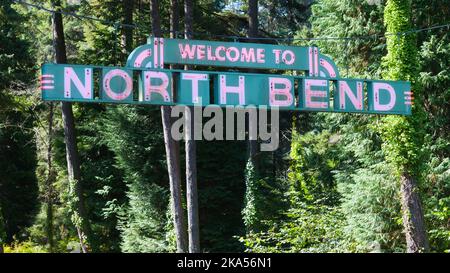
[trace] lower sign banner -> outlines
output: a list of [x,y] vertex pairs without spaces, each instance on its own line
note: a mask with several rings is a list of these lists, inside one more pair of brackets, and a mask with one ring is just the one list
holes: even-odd
[[375,114],[390,114],[411,115],[412,95],[409,82],[335,78],[321,78],[298,76],[228,72],[216,72],[135,68],[88,66],[61,64],[46,64],[42,66],[41,87],[43,100],[56,101],[137,104],[170,105],[182,104],[186,105],[247,106],[252,105],[256,107],[260,106],[275,107],[282,110],[370,113]]

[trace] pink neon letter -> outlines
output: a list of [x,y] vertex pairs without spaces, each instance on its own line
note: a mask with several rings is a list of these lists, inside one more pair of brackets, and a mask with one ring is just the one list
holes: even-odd
[[[374,110],[377,111],[387,111],[393,108],[396,102],[396,96],[395,92],[393,88],[390,84],[386,83],[379,83],[375,82],[373,83],[374,101]],[[379,97],[380,90],[385,90],[389,92],[390,96],[390,100],[388,104],[381,105],[380,102],[380,95]]]
[[325,109],[328,107],[328,103],[324,102],[312,101],[312,97],[317,97],[326,98],[327,96],[327,92],[325,91],[315,91],[311,90],[312,85],[313,86],[322,87],[326,87],[327,85],[327,81],[325,80],[309,79],[305,79],[305,101],[306,107],[311,108],[318,108]]
[[265,50],[261,48],[258,48],[257,51],[257,63],[265,63]]
[[[229,61],[234,62],[236,62],[239,58],[239,50],[235,47],[229,47],[226,52],[226,57],[227,57]],[[234,56],[232,58],[231,53],[232,52],[234,52]]]
[[200,61],[201,60],[205,58],[205,45],[198,45],[197,48],[197,57]]
[[275,62],[277,65],[280,61],[280,56],[281,50],[277,49],[274,49],[273,52],[275,56]]
[[208,80],[208,75],[206,74],[185,73],[184,73],[181,74],[183,80],[191,80],[192,82],[192,103],[197,103],[199,102],[198,91],[198,81],[200,80],[204,80],[202,81]]
[[[283,62],[288,65],[292,65],[295,61],[295,54],[290,50],[285,50],[282,55]],[[287,55],[289,55],[289,59],[288,61]]]
[[219,75],[220,85],[220,91],[219,89],[220,97],[220,103],[222,104],[226,104],[227,102],[227,93],[237,93],[239,96],[239,104],[241,105],[245,105],[245,77],[243,76],[239,76],[239,85],[237,86],[227,86],[226,83],[226,76],[224,75]]
[[72,83],[74,84],[76,88],[84,99],[91,99],[93,98],[92,87],[92,81],[91,77],[92,73],[92,69],[90,68],[86,68],[84,69],[85,75],[85,84],[83,85],[72,67],[64,67],[64,97],[67,98],[72,98],[71,82]]
[[225,47],[223,46],[218,46],[215,50],[216,59],[220,61],[225,61],[225,56],[221,56],[220,53],[220,51],[225,51]]
[[189,59],[193,59],[194,57],[195,52],[196,48],[196,45],[193,45],[191,49],[191,46],[189,44],[185,44],[183,49],[183,44],[179,44],[180,53],[183,59],[187,59],[185,58],[189,57]]
[[[103,78],[103,88],[106,93],[111,99],[116,100],[123,100],[127,98],[130,94],[132,90],[133,84],[131,77],[125,71],[118,69],[113,69],[108,72]],[[115,76],[120,77],[125,81],[125,85],[126,85],[124,90],[118,93],[115,92],[111,89],[110,82],[112,78],[117,77]]]
[[[290,80],[286,78],[269,77],[270,102],[270,106],[288,106],[292,105],[293,99],[293,97],[291,93],[292,85]],[[276,98],[276,95],[281,95],[285,97],[287,98],[283,100],[281,100]],[[276,88],[276,84],[281,84],[285,86],[281,88]]]
[[255,62],[255,55],[254,48],[249,48],[248,51],[246,47],[242,48],[241,58],[241,62]]
[[[167,74],[163,72],[148,71],[144,71],[144,101],[151,101],[151,93],[156,93],[160,94],[163,98],[165,102],[170,102],[170,97],[167,88],[169,84],[169,80]],[[151,83],[151,78],[157,78],[161,80],[162,80],[162,84],[157,86],[153,86]]]
[[362,82],[356,82],[357,88],[357,95],[354,94],[346,81],[338,81],[339,91],[339,100],[340,104],[339,106],[342,110],[346,108],[346,104],[345,95],[349,98],[354,107],[359,110],[362,110],[363,101],[362,90]]
[[216,57],[212,55],[212,50],[211,46],[207,46],[207,59],[210,60],[216,60]]

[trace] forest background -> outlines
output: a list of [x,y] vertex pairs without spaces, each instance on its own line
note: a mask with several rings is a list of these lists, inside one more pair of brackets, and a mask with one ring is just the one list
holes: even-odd
[[[252,141],[196,141],[195,153],[198,192],[199,246],[196,252],[450,252],[450,6],[448,0],[294,0],[260,1],[204,0],[193,1],[163,0],[0,1],[0,252],[180,252],[179,232],[174,216],[160,107],[78,104],[70,105],[74,123],[75,149],[79,159],[79,172],[68,163],[67,152],[67,104],[42,102],[38,83],[42,63],[57,62],[60,51],[60,33],[64,33],[64,47],[68,64],[124,65],[131,50],[144,43],[149,35],[210,40],[249,42],[244,37],[261,38],[255,42],[303,46],[316,45],[336,62],[343,76],[376,79],[410,80],[415,94],[414,114],[410,117],[350,114],[283,112],[280,117],[280,148],[273,152],[254,152]],[[181,164],[181,208],[184,215],[189,204],[185,197],[188,166]],[[178,142],[176,147],[182,163],[191,152]],[[56,31],[59,14],[64,28]]]

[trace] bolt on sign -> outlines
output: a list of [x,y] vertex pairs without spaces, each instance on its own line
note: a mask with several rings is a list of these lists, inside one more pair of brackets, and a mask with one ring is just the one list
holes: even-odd
[[[348,112],[372,114],[389,114],[410,115],[413,102],[410,82],[341,78],[337,67],[330,57],[320,54],[318,47],[303,47],[247,43],[225,42],[158,38],[149,37],[148,43],[137,48],[130,54],[125,67],[110,67],[91,65],[47,64],[42,65],[41,86],[43,100],[60,101],[163,105],[206,105],[229,106],[266,106],[286,110],[337,112]],[[209,71],[202,71],[200,67],[225,67],[235,70],[239,68],[247,68],[278,71],[283,70],[298,71],[300,75],[295,75]],[[164,69],[170,64],[195,65],[199,70]]]

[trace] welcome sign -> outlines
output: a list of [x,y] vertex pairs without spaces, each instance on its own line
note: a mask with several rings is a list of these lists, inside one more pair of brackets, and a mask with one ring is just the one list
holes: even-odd
[[[126,67],[113,67],[55,64],[46,64],[42,66],[41,86],[43,100],[113,103],[166,105],[182,104],[187,105],[250,106],[248,105],[274,107],[287,110],[348,112],[410,115],[413,97],[408,82],[340,78],[338,70],[333,60],[319,53],[318,47],[300,47],[245,43],[233,43],[174,39],[150,38],[147,44],[136,48],[129,56]],[[305,72],[303,76],[251,73],[164,69],[169,64],[185,64],[208,67],[215,66],[234,68],[248,68],[270,70],[288,70]]]

